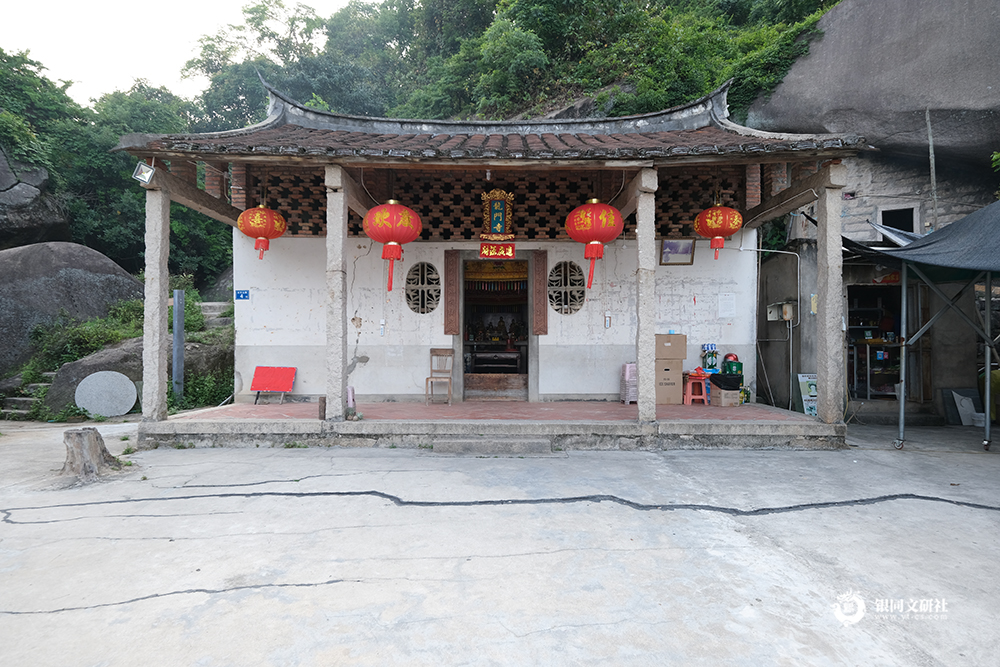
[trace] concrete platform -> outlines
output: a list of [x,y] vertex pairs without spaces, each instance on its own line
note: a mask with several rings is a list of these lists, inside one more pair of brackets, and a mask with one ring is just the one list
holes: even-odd
[[512,438],[547,440],[552,451],[587,450],[747,449],[844,449],[845,426],[825,424],[811,416],[758,404],[730,407],[658,405],[656,423],[638,423],[636,405],[613,402],[493,403],[464,402],[453,404],[394,403],[358,404],[361,421],[320,421],[317,403],[292,403],[265,405],[238,404],[175,415],[162,422],[142,422],[139,427],[138,448],[145,449],[182,444],[195,447],[293,447],[299,444],[322,446],[412,448],[433,449],[438,442],[473,437],[497,441]]

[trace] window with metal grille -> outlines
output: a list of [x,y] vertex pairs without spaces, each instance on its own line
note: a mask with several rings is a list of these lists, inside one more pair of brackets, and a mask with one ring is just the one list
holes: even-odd
[[550,272],[548,278],[548,295],[549,303],[555,311],[561,314],[572,314],[577,312],[581,309],[586,297],[586,282],[584,274],[579,265],[571,261],[564,261],[556,264]]
[[408,307],[414,312],[420,314],[430,313],[438,306],[441,296],[441,278],[437,270],[432,264],[425,262],[418,262],[409,269],[406,277],[405,296]]

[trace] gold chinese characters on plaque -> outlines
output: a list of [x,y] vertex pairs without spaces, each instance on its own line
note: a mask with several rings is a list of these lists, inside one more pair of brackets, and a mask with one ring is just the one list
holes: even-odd
[[482,194],[484,218],[483,230],[480,236],[481,243],[480,258],[485,259],[514,259],[515,254],[512,212],[514,195],[499,188]]

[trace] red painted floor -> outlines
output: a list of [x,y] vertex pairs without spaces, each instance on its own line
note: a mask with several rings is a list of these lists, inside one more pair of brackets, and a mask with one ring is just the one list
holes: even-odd
[[[595,421],[633,421],[637,419],[637,405],[612,402],[558,402],[538,403],[516,402],[469,402],[425,405],[421,402],[358,404],[357,411],[363,414],[365,420],[424,420],[433,421],[456,420],[517,420],[536,421],[567,420],[576,422]],[[657,405],[657,421],[705,420],[718,421],[795,421],[814,422],[815,418],[799,413],[760,404],[747,404],[728,408],[699,405]],[[318,419],[318,403],[294,403],[259,405],[241,403],[178,414],[170,419],[225,420],[258,419],[280,420],[285,419]]]

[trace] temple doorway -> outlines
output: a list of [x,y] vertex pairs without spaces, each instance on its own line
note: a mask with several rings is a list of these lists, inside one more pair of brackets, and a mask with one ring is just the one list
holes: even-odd
[[527,261],[468,260],[463,263],[464,297],[463,365],[464,375],[464,399],[471,401],[528,401],[529,282]]

